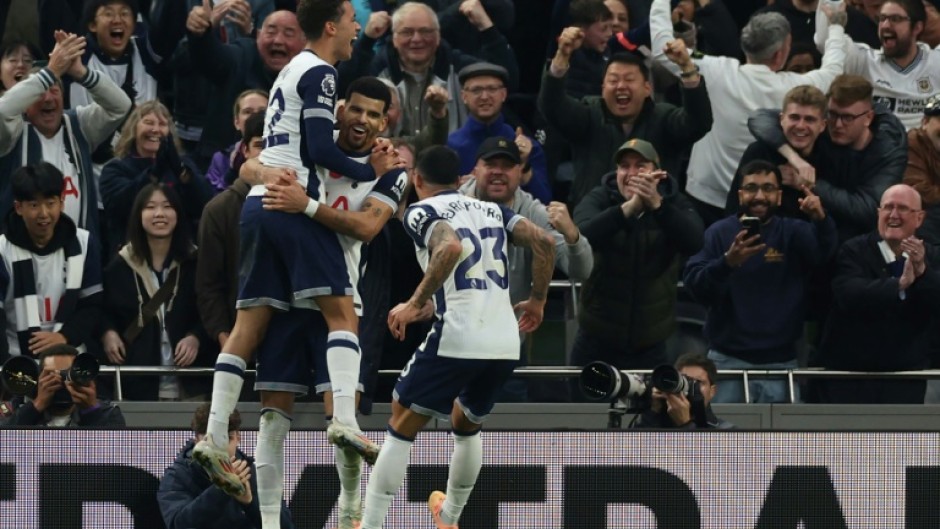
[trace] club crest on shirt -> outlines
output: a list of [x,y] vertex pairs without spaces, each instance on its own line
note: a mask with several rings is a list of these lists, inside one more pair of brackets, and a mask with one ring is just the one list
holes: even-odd
[[932,84],[929,77],[923,77],[917,80],[917,87],[920,93],[930,93],[933,91]]
[[321,83],[321,89],[325,95],[331,97],[335,95],[336,89],[336,84],[334,75],[328,72],[324,77]]
[[778,250],[770,246],[767,250],[764,256],[764,260],[768,263],[775,262],[783,262],[784,258],[784,254]]

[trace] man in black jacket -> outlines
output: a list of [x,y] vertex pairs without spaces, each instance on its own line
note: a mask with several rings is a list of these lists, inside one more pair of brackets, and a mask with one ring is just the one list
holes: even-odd
[[703,244],[703,223],[689,201],[678,191],[676,181],[662,170],[657,152],[650,143],[642,140],[629,140],[617,151],[614,160],[617,170],[604,176],[602,184],[587,194],[575,212],[574,221],[594,250],[595,264],[590,276],[584,284],[579,315],[579,329],[572,349],[570,365],[584,365],[595,360],[602,360],[622,369],[644,369],[667,363],[664,341],[676,330],[675,307],[680,255],[689,256],[699,251]]
[[[204,403],[195,411],[191,425],[196,437],[185,444],[171,466],[165,471],[157,493],[157,500],[167,529],[211,528],[228,529],[261,529],[261,520],[257,494],[256,472],[253,459],[239,450],[241,417],[237,409],[230,415],[228,425],[229,437],[228,450],[232,460],[232,466],[243,481],[245,492],[239,497],[230,496],[212,484],[206,473],[191,457],[194,445],[205,436],[209,413],[209,403]],[[287,505],[282,500],[280,528],[289,529],[294,527]]]
[[[897,371],[926,369],[930,363],[930,340],[935,334],[937,317],[940,312],[940,257],[933,246],[927,246],[913,234],[925,219],[920,196],[911,186],[897,184],[883,193],[878,211],[878,230],[851,239],[841,246],[837,259],[837,271],[832,283],[834,301],[821,345],[821,362],[828,370]],[[823,381],[822,401],[836,403],[903,403],[924,403],[926,381],[922,379],[831,379]]]

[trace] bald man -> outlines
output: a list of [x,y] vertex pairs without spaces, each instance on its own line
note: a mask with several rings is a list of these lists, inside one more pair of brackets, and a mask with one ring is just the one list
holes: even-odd
[[[930,367],[929,343],[940,314],[940,254],[914,235],[924,219],[921,197],[915,189],[904,183],[889,188],[883,193],[877,213],[877,230],[846,241],[838,253],[836,274],[832,282],[834,301],[820,348],[822,365],[830,370],[881,371],[921,370]],[[926,381],[914,379],[832,379],[821,381],[821,397],[826,403],[923,403]]]

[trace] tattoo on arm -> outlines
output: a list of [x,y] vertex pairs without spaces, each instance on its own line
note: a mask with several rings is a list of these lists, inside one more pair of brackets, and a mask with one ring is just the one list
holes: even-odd
[[412,296],[410,302],[420,309],[443,284],[450,275],[460,258],[462,251],[462,246],[453,228],[445,222],[441,221],[435,224],[428,242],[428,248],[431,254],[425,275]]
[[532,270],[532,288],[530,296],[534,299],[545,301],[553,272],[554,268],[555,245],[553,238],[546,232],[528,220],[524,219],[517,222],[512,232],[513,243],[531,249],[533,253]]
[[382,202],[367,198],[359,211],[350,211],[329,207],[322,207],[318,209],[314,219],[333,231],[345,235],[368,242],[378,233],[393,213],[391,208]]

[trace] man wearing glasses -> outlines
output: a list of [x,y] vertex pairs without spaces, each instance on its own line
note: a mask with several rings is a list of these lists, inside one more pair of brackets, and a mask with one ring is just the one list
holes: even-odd
[[[820,197],[836,224],[841,242],[857,235],[869,232],[876,219],[875,211],[881,194],[890,186],[901,181],[907,159],[907,134],[898,118],[882,105],[873,104],[873,85],[861,76],[844,74],[835,78],[827,94],[826,133],[819,135],[811,156],[790,144],[781,125],[781,116],[775,111],[762,111],[750,118],[749,127],[758,140],[777,149],[785,158],[789,167],[784,167],[784,181],[793,183],[793,188],[798,190],[800,185],[807,185]],[[792,208],[784,207],[786,213],[793,214]]]
[[[832,284],[834,301],[821,346],[823,365],[826,369],[882,372],[926,369],[930,364],[930,341],[936,330],[935,323],[940,311],[940,257],[934,247],[925,244],[914,235],[925,217],[920,196],[914,188],[904,184],[891,186],[883,195],[877,210],[877,230],[851,239],[840,248],[837,259],[837,272]],[[923,403],[926,383],[923,379],[895,379],[831,379],[823,381],[823,401],[833,403]]]
[[[777,165],[763,160],[754,160],[741,169],[741,185],[738,192],[741,211],[713,224],[706,230],[704,248],[687,261],[683,276],[684,284],[697,299],[709,307],[704,334],[709,344],[708,358],[720,369],[797,369],[797,342],[802,337],[807,295],[807,282],[813,271],[831,258],[837,246],[835,223],[823,208],[820,198],[806,185],[801,186],[802,197],[798,202],[799,210],[808,220],[779,216],[777,210],[781,203],[783,177]],[[750,402],[773,403],[790,401],[786,381],[782,379],[756,379],[749,382]],[[713,402],[745,402],[743,382],[738,378],[721,382]],[[749,229],[744,223],[755,218],[758,228]]]
[[[441,39],[439,20],[434,10],[424,3],[409,1],[400,5],[390,17],[383,11],[373,12],[355,45],[352,59],[339,65],[339,80],[348,82],[362,76],[371,75],[390,80],[398,88],[401,105],[401,135],[417,135],[430,120],[430,106],[424,98],[429,85],[445,86],[450,96],[448,105],[449,131],[458,129],[468,119],[466,110],[460,103],[460,85],[456,73],[463,67],[483,60],[502,66],[509,74],[508,90],[513,91],[518,83],[518,68],[514,54],[505,36],[498,30],[480,2],[464,2],[459,10],[479,32],[481,46],[475,57],[454,48]],[[376,54],[375,43],[391,30],[391,45],[386,45]],[[339,86],[339,90],[342,94],[346,87]]]
[[[926,13],[923,0],[887,0],[881,6],[876,21],[878,25],[878,35],[882,49],[871,49],[868,45],[854,42],[847,36],[842,37],[847,41],[846,49],[845,73],[863,76],[873,84],[876,101],[883,102],[897,115],[908,130],[918,127],[927,98],[940,89],[940,51],[918,42],[926,23]],[[828,2],[818,2],[815,41],[820,50],[827,37],[829,22],[822,12],[822,6]]]

